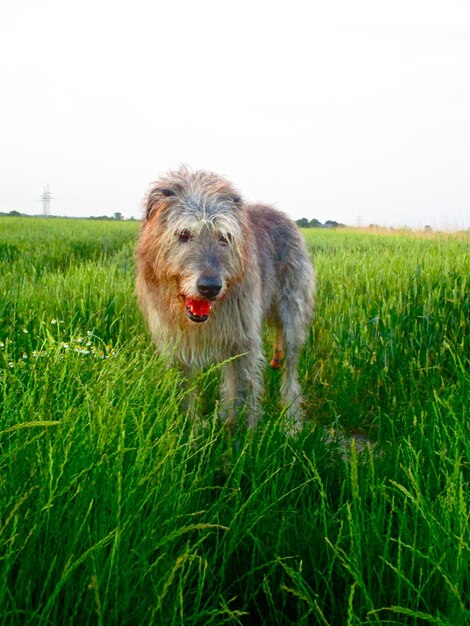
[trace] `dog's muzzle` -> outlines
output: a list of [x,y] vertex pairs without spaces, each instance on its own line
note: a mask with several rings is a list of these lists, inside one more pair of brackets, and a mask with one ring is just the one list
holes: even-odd
[[207,321],[212,309],[213,303],[217,298],[221,291],[223,286],[221,279],[213,275],[203,275],[198,280],[196,284],[197,291],[199,295],[194,296],[187,296],[183,294],[179,295],[180,301],[184,303],[186,316],[193,322],[199,323]]

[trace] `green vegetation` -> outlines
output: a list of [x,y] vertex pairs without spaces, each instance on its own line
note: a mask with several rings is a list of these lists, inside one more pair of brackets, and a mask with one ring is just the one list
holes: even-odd
[[[4,218],[0,225],[0,624],[17,625],[75,624],[254,625],[360,624],[463,625],[468,618],[469,596],[468,458],[470,274],[469,235],[391,234],[341,230],[310,230],[305,233],[318,273],[317,317],[300,364],[309,421],[300,437],[286,438],[278,405],[278,371],[267,371],[266,414],[256,431],[231,440],[217,424],[217,366],[201,377],[207,424],[196,438],[180,405],[183,393],[179,373],[156,355],[134,300],[134,250],[138,223]],[[351,436],[358,432],[372,441],[362,450]]]

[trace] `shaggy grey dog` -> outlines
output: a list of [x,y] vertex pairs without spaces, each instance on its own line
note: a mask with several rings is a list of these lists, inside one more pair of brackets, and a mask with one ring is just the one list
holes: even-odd
[[314,274],[305,243],[296,226],[286,215],[269,206],[246,203],[228,181],[212,173],[190,170],[184,167],[161,178],[151,189],[146,202],[146,211],[138,246],[137,296],[157,349],[180,362],[189,378],[193,370],[217,362],[223,362],[221,396],[223,419],[232,422],[238,409],[245,409],[248,426],[253,427],[259,417],[264,365],[262,338],[263,321],[268,321],[276,330],[275,352],[271,365],[284,367],[281,392],[293,430],[300,428],[302,419],[301,394],[297,373],[299,354],[312,319],[314,300]]

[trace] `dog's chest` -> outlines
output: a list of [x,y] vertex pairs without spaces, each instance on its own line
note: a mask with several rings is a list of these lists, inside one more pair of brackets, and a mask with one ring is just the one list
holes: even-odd
[[179,315],[172,316],[162,315],[154,308],[150,323],[152,337],[160,352],[172,357],[189,368],[202,368],[209,365],[222,362],[247,351],[247,346],[253,344],[253,335],[259,335],[260,329],[255,316],[243,315],[237,306],[230,306],[230,302],[222,302],[214,311],[208,321],[200,324],[191,323]]

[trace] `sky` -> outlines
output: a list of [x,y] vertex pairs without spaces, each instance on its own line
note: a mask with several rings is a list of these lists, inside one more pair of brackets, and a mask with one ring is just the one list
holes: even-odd
[[187,163],[191,168],[212,170],[231,180],[247,200],[272,204],[295,218],[334,220],[351,225],[428,226],[441,229],[470,228],[470,5],[467,0],[323,1],[225,0],[92,0],[25,0],[4,3],[0,11],[0,212],[42,213],[40,197],[47,183],[53,195],[51,214],[71,216],[111,215],[118,211],[126,217],[141,217],[144,198],[150,184],[165,172]]

